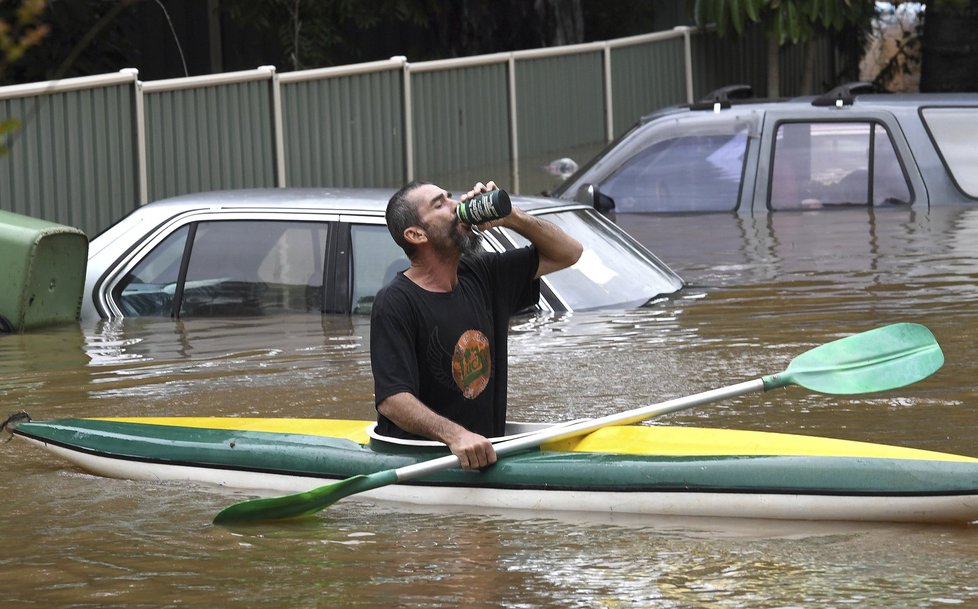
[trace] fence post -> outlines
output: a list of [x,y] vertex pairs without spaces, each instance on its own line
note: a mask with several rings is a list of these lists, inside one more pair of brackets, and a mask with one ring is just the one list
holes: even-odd
[[132,75],[133,79],[134,128],[134,144],[136,160],[136,182],[135,187],[138,205],[145,205],[148,201],[148,176],[144,107],[143,102],[142,84],[138,77],[138,68],[124,68],[119,72]]
[[284,128],[281,99],[280,80],[274,65],[266,65],[256,68],[270,73],[270,82],[273,140],[275,160],[275,181],[277,188],[287,187],[287,179],[285,163],[284,140]]
[[606,141],[611,142],[614,138],[614,121],[613,98],[612,66],[611,57],[611,44],[605,41],[603,50],[604,68],[604,81],[605,97],[606,119]]
[[516,67],[514,54],[510,53],[507,61],[509,92],[510,147],[511,151],[511,183],[513,192],[520,192],[519,150],[517,104],[516,77]]
[[677,26],[673,30],[679,30],[683,33],[684,43],[684,57],[685,71],[686,89],[687,103],[692,104],[694,101],[692,64],[691,38],[690,34],[693,29],[688,26]]
[[405,183],[414,180],[414,156],[413,133],[413,113],[410,64],[407,60],[406,56],[393,56],[390,60],[402,62],[403,68],[403,100],[404,122],[404,134],[405,174],[404,178]]

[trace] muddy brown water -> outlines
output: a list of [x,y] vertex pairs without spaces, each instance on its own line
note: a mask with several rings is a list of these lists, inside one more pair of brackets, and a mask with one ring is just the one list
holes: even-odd
[[[103,479],[84,474],[17,439],[0,447],[3,462],[0,607],[25,607],[426,607],[965,607],[978,606],[978,527],[661,518],[423,508],[346,500],[306,522],[225,529],[208,524],[217,510],[246,495],[202,486]],[[977,455],[978,210],[938,209],[923,212],[847,210],[739,218],[728,216],[618,218],[691,284],[682,293],[639,310],[522,318],[513,323],[510,364],[512,419],[552,421],[599,415],[779,372],[800,352],[839,337],[897,321],[919,322],[931,327],[946,353],[946,366],[927,381],[885,394],[850,397],[817,396],[798,388],[748,396],[671,415],[656,422],[799,432]],[[0,402],[5,412],[24,408],[35,417],[151,415],[279,416],[369,418],[373,416],[366,319],[298,316],[272,319],[110,321],[0,337]]]

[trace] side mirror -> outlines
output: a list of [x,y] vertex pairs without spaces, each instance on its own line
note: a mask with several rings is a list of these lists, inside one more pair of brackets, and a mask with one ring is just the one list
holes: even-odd
[[597,185],[593,184],[585,184],[578,189],[575,200],[579,202],[590,206],[600,212],[605,213],[614,211],[615,207],[615,202],[611,197],[601,193]]

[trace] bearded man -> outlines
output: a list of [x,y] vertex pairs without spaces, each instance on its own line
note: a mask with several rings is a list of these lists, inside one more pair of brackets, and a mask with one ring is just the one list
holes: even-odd
[[[583,253],[581,244],[551,223],[530,215],[515,207],[508,216],[477,226],[478,231],[501,225],[520,234],[532,244],[527,247],[502,253],[484,252],[477,231],[460,221],[456,212],[459,203],[445,190],[429,182],[412,181],[392,196],[386,210],[387,224],[393,239],[403,250],[412,263],[377,294],[372,308],[370,347],[378,419],[377,432],[392,437],[433,439],[445,443],[465,469],[478,469],[496,462],[496,455],[489,438],[503,436],[506,417],[507,383],[507,344],[510,316],[538,302],[540,276],[574,265]],[[497,188],[494,182],[479,183],[461,197],[462,201]]]

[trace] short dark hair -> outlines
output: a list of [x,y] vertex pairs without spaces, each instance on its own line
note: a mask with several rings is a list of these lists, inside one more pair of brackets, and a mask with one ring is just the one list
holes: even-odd
[[409,258],[413,258],[416,249],[414,245],[405,240],[404,231],[411,226],[420,226],[421,222],[416,203],[411,201],[408,196],[415,188],[432,183],[421,180],[414,180],[405,185],[392,196],[387,206],[385,215],[388,229],[393,239],[403,250]]

